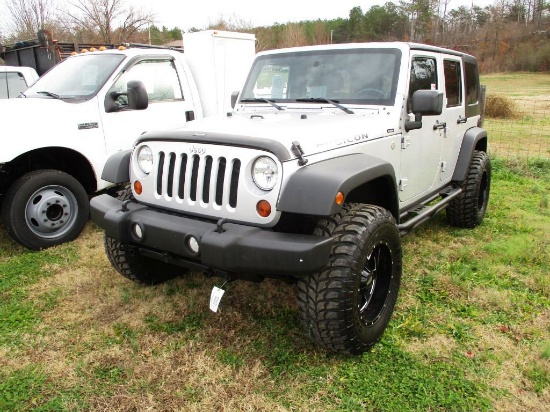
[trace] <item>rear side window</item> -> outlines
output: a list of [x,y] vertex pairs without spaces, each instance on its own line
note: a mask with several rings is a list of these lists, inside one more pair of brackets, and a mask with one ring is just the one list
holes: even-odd
[[473,63],[467,62],[465,63],[466,87],[466,102],[468,105],[475,104],[479,101],[479,93],[478,70],[477,65]]
[[449,60],[444,60],[444,66],[445,88],[447,100],[447,107],[461,106],[462,101],[462,92],[461,65],[459,61]]

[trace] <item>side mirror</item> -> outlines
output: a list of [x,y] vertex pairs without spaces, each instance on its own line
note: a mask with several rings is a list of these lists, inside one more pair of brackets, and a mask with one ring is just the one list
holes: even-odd
[[[146,88],[143,82],[134,80],[128,82],[127,87],[127,92],[121,93],[115,91],[111,91],[106,94],[104,104],[106,113],[119,111],[125,108],[132,110],[145,110],[148,106],[148,97]],[[117,100],[121,96],[127,96],[127,105],[121,106]]]
[[240,92],[239,91],[235,91],[231,93],[231,108],[234,108],[235,106]]
[[128,108],[132,110],[142,110],[147,109],[148,105],[148,97],[145,85],[142,81],[133,80],[128,82],[127,88],[128,104]]
[[412,111],[415,115],[415,121],[406,121],[405,126],[406,131],[418,129],[422,128],[422,115],[441,115],[443,108],[443,93],[433,90],[418,90],[413,93],[412,102]]

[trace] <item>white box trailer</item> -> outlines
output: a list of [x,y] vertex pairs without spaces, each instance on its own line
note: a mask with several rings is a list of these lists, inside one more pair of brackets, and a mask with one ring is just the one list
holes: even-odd
[[194,76],[202,103],[204,117],[231,111],[231,92],[240,91],[246,79],[247,72],[243,70],[233,70],[234,67],[250,67],[255,55],[255,34],[209,30],[200,32],[184,33],[183,38],[184,52],[188,64]]

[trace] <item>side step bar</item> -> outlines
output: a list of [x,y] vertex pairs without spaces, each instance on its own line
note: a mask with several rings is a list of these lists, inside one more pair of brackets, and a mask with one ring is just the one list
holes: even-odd
[[[454,186],[449,186],[440,192],[438,196],[430,198],[420,205],[413,209],[409,210],[401,215],[400,219],[402,223],[397,226],[402,237],[421,224],[430,219],[436,214],[448,206],[448,204],[462,193],[462,188]],[[428,204],[432,202],[438,198],[442,199],[432,205]]]

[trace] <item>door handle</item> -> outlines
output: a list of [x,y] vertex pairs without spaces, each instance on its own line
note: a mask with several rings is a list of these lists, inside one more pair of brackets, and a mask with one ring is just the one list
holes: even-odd
[[438,122],[437,120],[435,125],[434,123],[433,130],[442,129],[446,129],[446,122],[439,123],[439,120]]
[[459,118],[457,120],[457,124],[466,123],[467,121],[467,117],[463,117],[459,116]]

